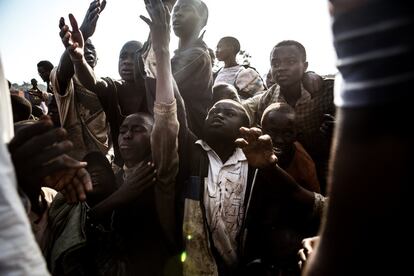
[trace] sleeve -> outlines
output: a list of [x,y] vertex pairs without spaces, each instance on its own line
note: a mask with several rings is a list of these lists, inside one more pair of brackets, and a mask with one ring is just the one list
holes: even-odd
[[159,218],[164,231],[169,241],[174,244],[176,232],[175,219],[175,180],[178,173],[179,162],[178,155],[178,141],[179,123],[177,119],[177,110],[176,101],[170,104],[154,104],[154,124],[151,136],[151,146],[152,154],[157,170],[157,183],[155,189],[155,196],[156,206]]
[[63,126],[67,126],[71,124],[68,120],[70,116],[70,109],[71,103],[75,100],[73,99],[74,91],[74,87],[73,78],[69,81],[65,91],[61,94],[61,87],[60,87],[57,75],[57,66],[51,72],[50,79],[57,105],[61,124]]
[[259,104],[261,100],[262,96],[262,94],[259,94],[247,99],[242,101],[242,104],[243,106],[246,110],[249,116],[252,123],[252,125],[254,125],[261,119],[257,118]]
[[247,68],[241,67],[243,68],[239,73],[235,81],[235,86],[238,90],[239,94],[244,98],[248,98],[253,96],[257,93],[261,91],[264,91],[265,89],[262,78],[261,77],[257,71],[251,68]]

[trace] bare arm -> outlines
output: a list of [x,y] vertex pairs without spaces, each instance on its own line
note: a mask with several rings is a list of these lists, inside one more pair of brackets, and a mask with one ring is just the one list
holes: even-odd
[[154,126],[151,135],[151,147],[153,159],[157,167],[157,182],[155,192],[155,197],[158,215],[165,232],[170,241],[174,243],[176,234],[175,217],[175,179],[178,173],[178,135],[179,125],[177,117],[177,108],[173,88],[171,66],[169,49],[170,35],[170,13],[167,7],[163,5],[162,0],[151,0],[145,5],[151,19],[141,16],[141,18],[150,26],[151,32],[152,45],[155,54],[157,75],[156,84],[156,98],[154,106]]
[[[82,24],[79,28],[80,32],[69,32],[69,27],[65,23],[65,21],[63,17],[60,18],[59,25],[60,32],[59,34],[65,47],[68,48],[69,44],[69,39],[72,39],[74,41],[80,41],[83,34],[83,39],[86,40],[93,35],[95,31],[98,18],[100,14],[103,10],[106,5],[106,1],[104,0],[101,5],[100,0],[95,0],[91,2],[91,3],[87,11]],[[74,72],[74,67],[69,53],[66,49],[61,57],[60,62],[58,66],[57,72],[57,76],[59,87],[58,91],[61,95],[65,94],[67,87],[69,82],[73,76]],[[79,43],[82,45],[84,43]]]

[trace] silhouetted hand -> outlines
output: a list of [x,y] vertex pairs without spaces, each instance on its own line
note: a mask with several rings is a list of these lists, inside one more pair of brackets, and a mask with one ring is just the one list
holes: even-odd
[[153,163],[149,163],[139,169],[128,175],[124,182],[121,186],[118,191],[123,194],[123,198],[125,199],[125,202],[133,202],[144,190],[153,185],[156,179],[156,171]]
[[150,17],[150,19],[142,15],[140,17],[143,21],[147,23],[150,28],[151,32],[152,48],[156,51],[166,49],[168,50],[169,45],[170,41],[170,20],[171,16],[169,6],[164,4],[161,0],[149,0],[145,2],[147,11]]
[[256,168],[265,168],[273,165],[277,162],[277,158],[273,150],[272,140],[269,135],[262,135],[262,131],[259,129],[254,127],[249,129],[250,128],[241,127],[240,131],[242,138],[240,138],[235,141],[236,145],[242,149],[248,161],[249,165]]
[[[73,147],[72,143],[66,139],[67,134],[66,130],[59,128],[53,128],[53,124],[49,116],[43,116],[39,122],[27,126],[21,129],[10,142],[9,149],[15,169],[18,183],[24,192],[28,195],[31,200],[36,200],[39,195],[41,186],[45,184],[53,188],[64,189],[68,187],[64,185],[57,186],[52,183],[58,178],[59,174],[64,175],[69,170],[73,170],[77,172],[86,166],[86,163],[75,160],[66,155]],[[85,182],[84,189],[88,190],[93,187]],[[83,198],[81,194],[80,198]]]
[[83,21],[80,27],[81,33],[82,33],[85,40],[92,36],[94,33],[96,29],[97,22],[101,13],[105,8],[106,4],[106,0],[103,0],[102,3],[98,0],[93,0],[95,1],[92,1],[87,11]]
[[[55,173],[45,178],[44,182],[46,186],[54,189],[61,192],[65,197],[68,203],[76,203],[79,201],[86,201],[86,193],[92,190],[92,182],[89,174],[85,168],[78,168],[76,169],[68,169],[61,171]],[[72,158],[66,156],[66,162],[70,163]]]
[[64,17],[60,17],[59,26],[61,30],[60,35],[63,44],[67,50],[72,61],[79,61],[83,59],[84,53],[84,39],[82,33],[78,28],[78,24],[73,14],[69,14],[69,18],[72,28],[71,32],[69,28],[65,23]]

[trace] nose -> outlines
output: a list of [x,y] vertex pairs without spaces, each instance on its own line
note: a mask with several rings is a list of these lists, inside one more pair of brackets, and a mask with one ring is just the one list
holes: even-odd
[[128,140],[132,138],[132,134],[131,130],[127,130],[124,134],[123,137],[123,139]]

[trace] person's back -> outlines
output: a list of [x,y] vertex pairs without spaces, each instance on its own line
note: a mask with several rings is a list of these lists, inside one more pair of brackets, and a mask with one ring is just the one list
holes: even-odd
[[411,93],[414,82],[412,61],[414,56],[412,31],[414,26],[412,6],[405,1],[332,1],[334,16],[333,32],[336,51],[338,55],[338,68],[344,80],[336,94],[335,103],[338,107],[338,122],[335,132],[329,188],[329,202],[319,244],[306,265],[304,275],[407,275],[412,273],[411,256],[404,248],[411,243],[413,228],[410,218],[412,214],[411,193],[413,165],[412,156],[414,151],[413,147],[412,118],[411,109],[412,97]]

